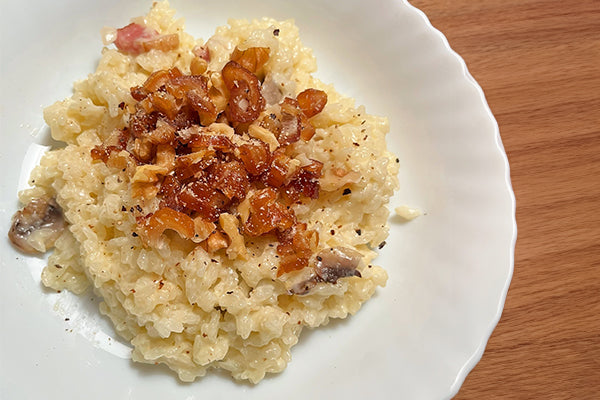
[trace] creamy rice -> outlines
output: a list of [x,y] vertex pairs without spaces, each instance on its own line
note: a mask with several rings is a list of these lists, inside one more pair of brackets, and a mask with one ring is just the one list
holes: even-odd
[[[43,114],[54,139],[65,142],[65,147],[48,152],[31,175],[32,188],[20,193],[20,200],[25,204],[37,197],[54,197],[62,209],[69,227],[58,240],[41,277],[47,287],[81,293],[90,286],[104,299],[100,310],[111,319],[117,332],[133,344],[133,360],[146,363],[165,363],[184,381],[192,381],[212,368],[229,370],[234,377],[257,383],[269,372],[282,372],[291,358],[290,349],[297,341],[303,327],[317,327],[328,323],[330,318],[344,318],[356,312],[378,287],[386,284],[387,274],[381,267],[371,264],[377,248],[388,235],[386,203],[397,187],[397,160],[386,148],[387,119],[366,114],[364,108],[311,76],[317,67],[311,51],[301,44],[297,28],[292,21],[258,20],[232,20],[205,43],[183,32],[183,20],[173,19],[174,12],[165,1],[155,4],[145,19],[145,24],[162,34],[178,33],[179,48],[166,52],[154,50],[134,56],[105,47],[96,72],[74,84],[74,95],[47,108]],[[140,202],[132,197],[130,177],[123,171],[92,160],[90,150],[103,142],[113,130],[126,127],[128,115],[118,105],[134,106],[129,88],[143,83],[152,72],[175,66],[189,75],[194,46],[204,44],[210,49],[209,70],[221,70],[235,47],[269,46],[272,55],[265,66],[266,75],[282,89],[284,95],[295,96],[307,87],[327,91],[328,102],[323,111],[311,120],[317,131],[311,141],[293,143],[293,152],[324,163],[320,198],[295,207],[296,216],[319,234],[321,248],[342,246],[356,250],[364,255],[358,268],[361,275],[339,279],[336,284],[321,282],[305,295],[292,295],[277,275],[278,258],[271,237],[245,238],[247,259],[229,257],[224,249],[210,256],[200,245],[195,247],[174,234],[166,234],[162,246],[148,247],[135,235],[136,222],[133,210]],[[357,182],[342,182],[330,172],[340,167],[353,172]]]

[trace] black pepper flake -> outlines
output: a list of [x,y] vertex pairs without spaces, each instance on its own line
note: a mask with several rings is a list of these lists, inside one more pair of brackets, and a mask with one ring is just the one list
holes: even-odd
[[320,256],[318,256],[316,257],[318,261],[322,261],[322,257]]
[[211,262],[216,263],[218,263],[218,261],[214,259],[211,259]]
[[386,244],[386,241],[384,241],[380,243],[378,247],[378,249],[382,249]]
[[57,264],[55,264],[54,267],[58,269],[59,269],[63,268],[61,265]]
[[122,212],[126,212],[127,210],[125,206],[122,206],[121,210]]
[[129,211],[132,213],[134,212],[134,208],[132,206]]
[[351,194],[351,190],[348,188],[346,188],[345,190],[344,188],[343,195],[347,195]]
[[125,107],[125,102],[121,102],[118,106],[122,111]]
[[207,336],[207,334],[206,333],[202,333],[202,337],[206,338]]
[[278,28],[274,30],[273,33],[274,36],[279,36],[280,30],[279,28]]
[[142,212],[142,209],[140,205],[136,205],[136,208],[138,212]]
[[358,147],[361,145],[359,143],[353,142],[353,145]]
[[163,289],[161,288],[165,285],[164,284],[163,280],[160,280],[159,283],[159,289]]
[[397,157],[395,161],[397,162],[395,163],[399,163],[399,159]]
[[132,232],[132,236],[134,237],[138,237],[139,236],[136,232]]
[[230,294],[234,293],[232,292],[234,291],[228,291],[225,293]]
[[271,119],[275,120],[277,118],[276,115],[277,114],[272,113],[269,115]]
[[366,122],[366,120],[363,120],[361,123],[361,125],[364,125]]
[[66,318],[63,320],[68,321],[70,320],[70,318]]
[[335,230],[332,229],[330,232],[331,235],[335,235]]
[[358,236],[361,236],[362,232],[361,229],[358,229],[354,231],[356,232]]
[[271,270],[275,270],[278,268],[276,267],[271,267]]

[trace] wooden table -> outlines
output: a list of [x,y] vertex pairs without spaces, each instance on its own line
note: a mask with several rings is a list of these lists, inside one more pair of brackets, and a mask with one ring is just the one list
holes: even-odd
[[426,13],[434,26],[445,34],[450,44],[465,60],[471,73],[483,88],[500,128],[501,136],[509,158],[513,187],[516,195],[518,232],[514,275],[500,323],[492,335],[482,359],[469,375],[456,399],[600,399],[600,0],[414,0],[410,2]]

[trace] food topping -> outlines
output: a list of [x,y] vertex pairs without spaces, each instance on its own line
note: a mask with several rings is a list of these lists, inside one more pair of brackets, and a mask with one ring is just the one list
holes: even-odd
[[12,224],[8,236],[12,243],[23,252],[32,254],[44,252],[48,249],[52,247],[57,239],[62,233],[65,227],[65,223],[61,209],[54,199],[42,198],[37,198],[28,203],[23,209],[17,212],[13,218]]
[[[221,71],[207,71],[208,49],[197,46],[194,51],[197,60],[189,76],[175,68],[153,72],[142,85],[131,88],[131,96],[136,101],[127,127],[113,134],[104,144],[93,149],[92,158],[115,166],[127,165],[134,196],[145,206],[158,197],[158,207],[137,219],[138,234],[146,245],[159,246],[163,233],[167,230],[175,231],[180,237],[201,244],[209,253],[226,248],[230,257],[245,256],[244,238],[272,235],[279,242],[277,252],[281,260],[277,276],[305,268],[318,248],[318,234],[297,220],[291,205],[318,198],[323,166],[321,162],[304,157],[302,161],[291,156],[289,146],[300,140],[309,141],[316,131],[309,119],[322,111],[327,101],[325,92],[315,89],[304,90],[295,98],[287,97],[265,110],[266,103],[261,91],[262,81],[266,80],[264,68],[269,59],[270,48],[252,47],[242,51],[236,48]],[[161,38],[135,23],[119,30],[116,43],[119,49],[131,52],[146,48]]]
[[304,327],[315,328],[354,313],[388,280],[384,269],[370,263],[388,234],[386,205],[397,186],[397,158],[386,149],[387,119],[367,114],[364,108],[314,77],[315,61],[311,50],[303,46],[294,22],[268,19],[231,20],[204,43],[188,34],[167,1],[154,1],[150,12],[121,29],[103,28],[104,48],[95,72],[73,86],[73,95],[43,110],[53,138],[62,143],[44,154],[29,178],[33,187],[18,194],[26,206],[15,215],[9,237],[16,247],[31,253],[54,247],[41,274],[41,284],[54,291],[81,294],[91,287],[95,297],[104,299],[102,310],[121,337],[132,346],[131,358],[136,362],[167,365],[183,382],[191,382],[215,369],[223,368],[237,380],[247,380],[253,384],[284,369]]
[[354,276],[361,277],[360,273],[357,269],[362,256],[359,252],[345,247],[326,248],[318,253],[317,252],[315,268],[307,273],[298,275],[299,279],[290,284],[289,293],[301,295],[309,293],[318,283],[324,282],[334,284],[341,278]]
[[356,269],[362,257],[360,253],[351,249],[343,247],[335,247],[320,251],[317,255],[316,272],[318,277],[323,281],[332,283],[336,283],[339,278],[351,276],[361,276],[359,271]]
[[176,34],[160,35],[154,30],[137,23],[132,23],[122,28],[116,30],[116,36],[113,37],[115,45],[120,51],[136,55],[155,49],[162,51],[167,51],[175,49],[179,46],[179,36]]

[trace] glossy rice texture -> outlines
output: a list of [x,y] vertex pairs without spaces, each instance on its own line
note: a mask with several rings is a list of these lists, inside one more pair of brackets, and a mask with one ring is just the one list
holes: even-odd
[[[397,187],[397,160],[386,148],[387,119],[366,114],[365,109],[312,77],[316,63],[311,51],[303,46],[293,22],[267,19],[252,21],[232,20],[205,43],[194,39],[183,31],[183,21],[174,19],[174,12],[166,2],[155,4],[145,19],[147,25],[162,34],[177,33],[180,39],[179,48],[166,52],[154,50],[135,56],[104,47],[97,71],[75,84],[73,96],[47,108],[43,114],[54,139],[65,142],[65,147],[48,152],[31,175],[32,188],[19,194],[23,203],[40,196],[55,197],[70,227],[58,240],[42,277],[43,283],[51,288],[82,293],[90,286],[104,299],[100,310],[113,321],[116,332],[133,343],[133,360],[146,363],[165,363],[184,381],[192,381],[212,368],[221,368],[231,372],[233,377],[257,383],[268,373],[281,372],[291,359],[290,349],[296,343],[303,328],[324,325],[332,318],[344,318],[358,310],[388,278],[382,267],[371,264],[378,246],[388,235],[386,204]],[[209,70],[221,70],[235,47],[269,46],[272,55],[265,67],[266,74],[278,85],[283,95],[294,96],[306,88],[316,88],[327,91],[328,102],[323,112],[312,119],[317,134],[309,141],[294,143],[293,152],[298,156],[318,160],[324,164],[320,198],[294,208],[298,219],[319,233],[321,248],[341,246],[357,250],[363,257],[358,268],[361,275],[339,279],[336,284],[320,283],[306,295],[290,295],[286,286],[277,276],[278,259],[274,237],[246,238],[248,259],[230,259],[224,250],[212,255],[173,234],[167,234],[158,248],[145,247],[134,233],[136,226],[135,217],[139,199],[132,198],[129,178],[125,172],[91,159],[90,152],[115,130],[126,126],[128,115],[119,106],[122,102],[133,107],[129,87],[142,84],[153,71],[175,67],[189,74],[193,46],[207,44],[211,55]],[[340,168],[352,172],[356,182],[341,182],[332,171]]]

